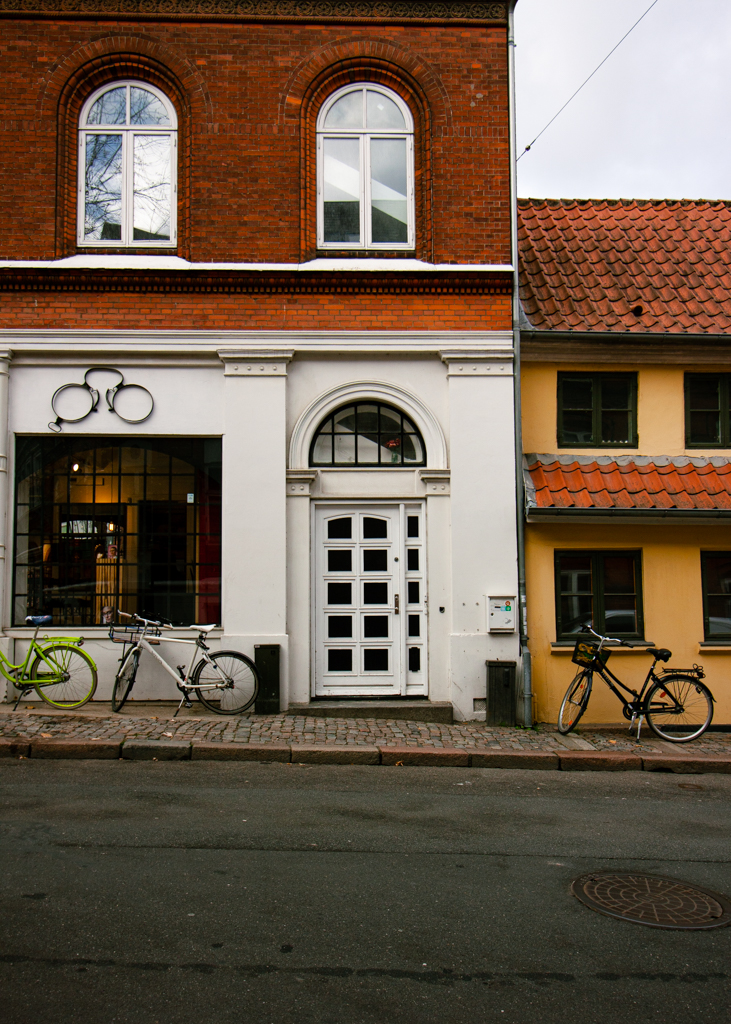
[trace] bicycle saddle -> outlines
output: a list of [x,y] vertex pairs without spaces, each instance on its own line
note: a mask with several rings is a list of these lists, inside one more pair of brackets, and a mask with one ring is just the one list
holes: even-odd
[[25,621],[26,625],[33,626],[52,625],[52,615],[41,615],[39,616],[26,616]]
[[672,656],[672,652],[667,649],[659,649],[654,647],[646,649],[648,653],[657,659],[665,663],[669,661]]
[[216,628],[216,624],[212,624],[202,625],[192,624],[189,628],[196,631],[203,633],[207,633],[211,631]]

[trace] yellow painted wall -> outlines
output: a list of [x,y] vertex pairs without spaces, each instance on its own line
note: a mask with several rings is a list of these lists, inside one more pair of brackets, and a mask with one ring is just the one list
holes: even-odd
[[[731,550],[731,527],[689,525],[587,525],[569,524],[528,524],[526,530],[526,560],[528,627],[533,664],[534,713],[537,721],[555,723],[560,703],[575,669],[566,648],[559,650],[550,646],[556,639],[554,556],[555,549],[642,549],[642,578],[645,639],[674,652],[669,665],[683,668],[700,662],[707,671],[707,682],[716,700],[714,723],[731,724],[731,648],[701,649],[703,626],[700,550]],[[583,723],[614,723],[622,721],[620,703],[598,678]],[[613,653],[610,667],[621,679],[634,687],[644,679],[652,660],[645,652]]]
[[[638,372],[638,448],[630,450],[626,447],[570,449],[580,455],[604,455],[625,454],[678,456],[686,454],[699,455],[719,454],[718,450],[685,449],[684,389],[684,372],[699,372],[699,366],[615,365],[580,363],[562,365],[526,362],[521,365],[522,398],[523,450],[529,453],[568,453],[568,449],[557,449],[557,371]],[[702,372],[728,372],[728,367],[703,366]]]

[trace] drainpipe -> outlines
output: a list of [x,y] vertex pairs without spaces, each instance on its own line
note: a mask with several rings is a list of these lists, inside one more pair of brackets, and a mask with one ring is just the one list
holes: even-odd
[[514,13],[516,0],[511,0],[508,11],[508,58],[511,219],[511,258],[514,270],[512,313],[513,324],[515,445],[516,516],[519,631],[521,677],[523,704],[523,726],[529,727],[533,725],[531,656],[528,644],[528,633],[526,599],[524,494],[522,456],[521,379],[519,313],[520,315],[518,234],[517,217],[517,156],[516,133],[515,60]]

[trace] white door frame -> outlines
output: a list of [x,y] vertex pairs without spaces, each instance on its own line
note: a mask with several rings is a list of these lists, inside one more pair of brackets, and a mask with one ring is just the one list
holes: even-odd
[[[311,697],[347,697],[403,696],[426,697],[428,693],[426,524],[426,502],[419,499],[333,500],[311,502],[311,584],[310,607],[311,629]],[[345,690],[343,685],[334,684],[332,693],[318,678],[319,645],[324,641],[321,633],[322,625],[320,565],[324,540],[318,526],[330,509],[334,513],[353,514],[387,511],[398,526],[397,553],[394,559],[398,564],[396,571],[391,573],[394,591],[388,610],[394,624],[392,643],[397,646],[399,679],[395,682],[378,684],[376,676],[354,676],[353,687]],[[353,539],[358,550],[360,537]],[[367,679],[373,679],[370,687]],[[416,532],[411,529],[415,522]]]

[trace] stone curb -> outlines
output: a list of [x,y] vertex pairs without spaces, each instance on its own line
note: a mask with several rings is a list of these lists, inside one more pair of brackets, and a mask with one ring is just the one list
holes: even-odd
[[426,748],[383,746],[379,748],[381,757],[381,764],[385,765],[414,766],[458,766],[465,767],[469,766],[470,756],[470,751],[454,748]]
[[30,754],[30,741],[19,738],[0,738],[0,758],[11,758],[28,757]]
[[561,751],[558,755],[561,771],[641,771],[643,767],[642,757],[629,753],[596,752],[588,751]]
[[121,746],[121,757],[125,759],[142,760],[187,760],[191,758],[191,741],[161,740],[128,740]]
[[376,746],[355,745],[351,746],[292,744],[291,749],[291,763],[296,764],[359,764],[378,765],[381,761],[381,750]]
[[491,751],[489,752],[471,753],[471,766],[486,768],[549,770],[559,770],[560,764],[558,755],[552,752],[513,752]]
[[253,744],[193,741],[191,755],[192,760],[211,760],[273,762],[290,763],[290,746],[271,744]]
[[175,760],[201,760],[318,764],[447,767],[447,766],[501,769],[584,771],[652,771],[685,774],[731,774],[731,757],[712,755],[656,754],[648,755],[603,751],[506,751],[400,746],[380,746],[320,744],[254,744],[177,740],[127,739],[31,739],[19,737],[0,737],[0,758],[82,759]]
[[120,755],[121,740],[84,740],[62,739],[33,739],[30,745],[30,757],[35,758],[64,759],[118,759]]
[[731,759],[718,756],[686,756],[679,754],[666,756],[656,755],[643,756],[643,770],[648,771],[668,771],[681,774],[699,774],[714,773],[731,774]]

